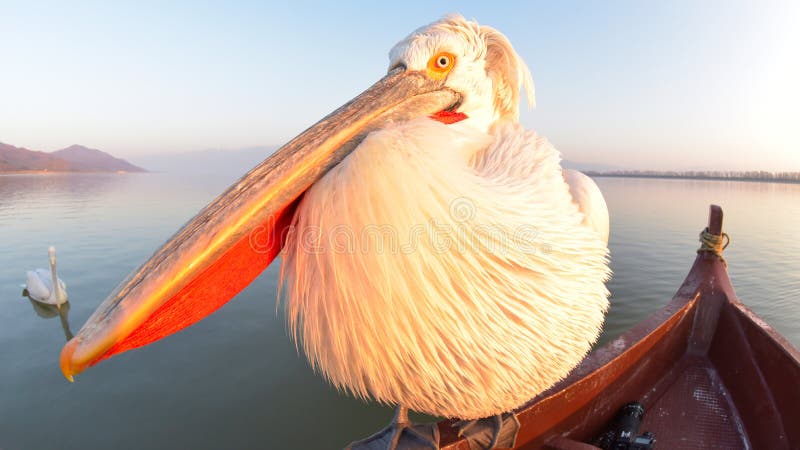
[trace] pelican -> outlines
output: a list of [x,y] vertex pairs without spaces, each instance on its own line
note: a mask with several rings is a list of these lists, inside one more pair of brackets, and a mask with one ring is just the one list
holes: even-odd
[[215,199],[110,294],[61,352],[61,368],[68,379],[107,357],[147,344],[186,327],[212,313],[252,281],[283,250],[280,293],[290,331],[312,366],[334,385],[359,397],[397,406],[395,418],[387,428],[369,438],[352,444],[352,448],[438,447],[437,428],[408,422],[408,408],[431,415],[463,419],[461,431],[468,436],[482,423],[493,423],[482,447],[513,446],[514,409],[563,378],[585,356],[600,333],[608,303],[608,213],[600,190],[586,175],[561,169],[559,153],[546,139],[518,124],[519,106],[523,92],[533,106],[534,86],[528,69],[507,38],[497,30],[457,16],[449,16],[413,32],[391,49],[388,73],[367,90],[294,138]]
[[68,300],[66,285],[57,275],[56,264],[56,252],[54,247],[50,246],[48,250],[50,269],[36,269],[32,271],[27,271],[27,275],[26,288],[29,298],[38,302],[59,307]]

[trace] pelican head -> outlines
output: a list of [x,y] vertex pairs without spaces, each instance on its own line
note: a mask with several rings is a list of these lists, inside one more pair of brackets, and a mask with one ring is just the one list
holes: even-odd
[[[238,294],[284,249],[282,276],[288,322],[314,367],[335,384],[361,396],[404,405],[429,414],[475,418],[511,409],[561,378],[584,356],[599,333],[608,299],[604,283],[608,273],[605,242],[585,226],[561,172],[558,153],[547,142],[517,125],[519,103],[523,92],[533,105],[533,85],[528,69],[501,32],[452,15],[413,32],[391,49],[388,74],[367,90],[300,134],[241,178],[190,221],[109,295],[61,353],[61,367],[67,379],[107,357],[150,343],[201,320]],[[338,248],[336,238],[386,225],[401,238],[415,239],[417,229],[436,220],[468,234],[454,236],[467,250],[441,252],[430,239],[420,239],[411,251],[381,252],[360,241],[356,250]],[[545,253],[510,245],[497,254],[469,244],[498,240],[492,229],[504,236],[535,227],[537,235],[554,244]],[[306,229],[332,233],[308,247]]]
[[517,121],[522,90],[524,90],[530,107],[535,103],[533,82],[529,69],[505,36],[494,28],[465,20],[462,16],[453,15],[416,30],[393,47],[390,52],[390,67],[404,67],[408,70],[423,73],[429,78],[443,80],[444,86],[458,93],[460,102],[453,110],[458,116],[439,116],[440,120],[450,121],[460,119],[472,127],[484,131],[500,119]]
[[50,246],[48,250],[49,261],[50,263],[51,268],[56,266],[56,252],[54,246]]

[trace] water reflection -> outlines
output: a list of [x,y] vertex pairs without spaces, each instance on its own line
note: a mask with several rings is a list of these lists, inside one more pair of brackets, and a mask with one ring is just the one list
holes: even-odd
[[60,212],[59,216],[66,214],[74,216],[84,210],[89,202],[99,199],[113,197],[126,188],[126,184],[131,182],[132,178],[118,174],[92,174],[88,176],[76,176],[72,174],[52,174],[46,175],[15,174],[0,176],[0,211],[12,208],[15,204],[26,203],[30,209],[47,209],[58,204],[65,206]]
[[69,341],[73,336],[69,322],[68,316],[70,308],[69,300],[59,305],[53,305],[42,303],[31,298],[26,288],[22,292],[22,296],[26,298],[30,303],[36,315],[43,319],[50,319],[55,317],[59,317],[61,325],[66,341]]

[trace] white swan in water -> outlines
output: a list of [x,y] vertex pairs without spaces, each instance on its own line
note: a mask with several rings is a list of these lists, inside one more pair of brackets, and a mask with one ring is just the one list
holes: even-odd
[[57,277],[55,248],[51,246],[48,251],[50,266],[50,270],[38,268],[33,271],[27,271],[27,278],[26,287],[29,297],[37,302],[59,306],[67,301],[68,297],[65,283]]

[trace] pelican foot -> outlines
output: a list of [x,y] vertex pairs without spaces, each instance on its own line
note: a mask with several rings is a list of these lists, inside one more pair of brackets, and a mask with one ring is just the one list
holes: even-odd
[[466,438],[469,444],[471,450],[488,450],[500,448],[513,448],[515,444],[520,425],[519,421],[514,413],[505,413],[500,415],[474,420],[456,422],[455,426],[459,428],[459,436]]
[[347,446],[345,450],[439,450],[439,436],[438,427],[435,423],[425,424],[414,424],[408,418],[408,413],[406,408],[399,406],[391,423],[385,428],[365,439],[353,442]]

